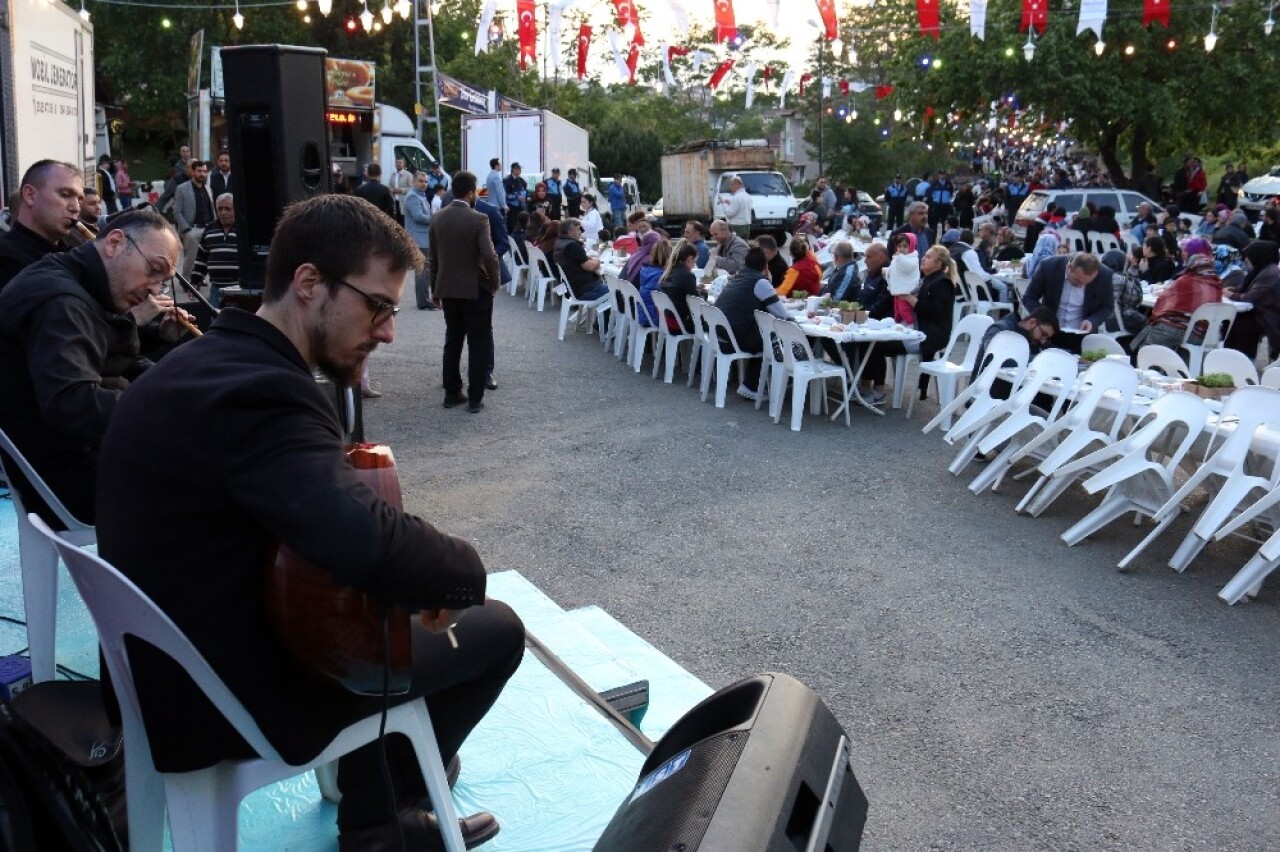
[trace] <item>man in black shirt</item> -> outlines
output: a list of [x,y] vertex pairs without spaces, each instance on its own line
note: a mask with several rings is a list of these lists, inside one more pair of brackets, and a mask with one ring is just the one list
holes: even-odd
[[20,181],[20,201],[13,210],[10,231],[0,236],[0,288],[4,287],[23,269],[43,256],[67,249],[63,241],[80,217],[84,188],[83,176],[71,164],[50,160],[42,160],[30,166]]
[[380,164],[372,163],[366,167],[367,180],[354,190],[354,194],[370,202],[376,207],[394,218],[395,213],[394,200],[390,189],[380,182],[381,172]]
[[755,241],[767,258],[767,266],[766,271],[775,289],[781,285],[789,266],[779,251],[776,240],[772,237],[767,235],[762,235]]
[[570,218],[562,221],[559,226],[558,237],[554,252],[554,260],[563,272],[576,299],[584,301],[593,301],[607,295],[609,287],[599,278],[599,258],[589,257],[582,242],[582,227],[579,220]]

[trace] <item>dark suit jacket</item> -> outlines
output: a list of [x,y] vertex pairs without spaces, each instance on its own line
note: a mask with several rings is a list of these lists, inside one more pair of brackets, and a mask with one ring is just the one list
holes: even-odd
[[353,194],[365,199],[384,212],[391,216],[395,216],[395,208],[393,196],[390,189],[379,181],[373,180],[368,180],[356,187]]
[[432,217],[427,261],[434,285],[434,292],[438,298],[476,299],[481,290],[494,294],[500,285],[499,261],[491,238],[489,219],[485,214],[472,209],[465,201],[455,200]]
[[[292,343],[266,320],[227,308],[204,337],[175,349],[120,399],[101,449],[97,527],[100,554],[138,585],[176,623],[256,719],[268,739],[291,764],[311,758],[344,726],[379,709],[381,698],[362,698],[313,677],[296,664],[274,635],[263,602],[264,569],[273,558],[276,542],[285,542],[340,582],[410,608],[462,608],[483,603],[487,577],[473,547],[388,504],[359,482],[345,462],[341,430],[333,406]],[[130,651],[151,747],[160,771],[187,771],[245,751],[242,742],[169,659],[142,648]],[[176,431],[201,449],[175,464],[171,453],[156,452],[155,437]]]
[[[1060,304],[1063,287],[1068,286],[1065,282],[1066,269],[1070,256],[1055,256],[1042,261],[1036,268],[1023,299],[1023,306],[1029,312],[1042,305],[1048,306],[1057,312]],[[1083,319],[1090,322],[1094,330],[1101,330],[1107,319],[1114,315],[1114,295],[1111,269],[1100,265],[1097,276],[1085,288]]]
[[474,209],[485,214],[489,218],[490,235],[495,251],[499,259],[499,264],[501,283],[505,285],[510,281],[510,272],[506,264],[501,262],[501,258],[510,251],[510,240],[504,218],[497,207],[482,199],[477,199]]
[[224,177],[220,171],[214,170],[210,176],[209,180],[212,191],[214,202],[221,195],[232,191],[229,179]]

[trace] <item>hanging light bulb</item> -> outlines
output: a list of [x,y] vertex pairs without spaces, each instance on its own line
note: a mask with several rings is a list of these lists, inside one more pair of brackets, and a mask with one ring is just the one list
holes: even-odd
[[380,12],[383,25],[388,25],[391,23],[394,13],[388,0],[384,0],[384,5]]
[[1027,62],[1033,61],[1036,50],[1033,34],[1035,29],[1029,27],[1028,34],[1028,41],[1023,45],[1022,50],[1024,57]]
[[896,108],[893,114],[894,121],[901,121],[903,116],[902,110]]
[[330,13],[332,9],[332,0],[317,0],[317,7],[321,14],[327,17]]
[[1219,6],[1215,3],[1212,8],[1212,13],[1210,30],[1204,39],[1204,44],[1206,52],[1212,52],[1216,46],[1218,38],[1216,31],[1216,23],[1218,18]]
[[1094,49],[1095,54],[1099,57],[1103,55],[1105,48],[1105,44],[1101,38],[1098,39],[1095,44]]
[[303,17],[303,22],[309,25],[312,21],[310,14],[305,14]]
[[83,20],[88,21],[90,20],[90,14],[86,8],[84,0],[81,0],[79,15]]
[[237,30],[243,29],[244,22],[244,18],[239,9],[238,0],[236,1],[235,12],[232,19]]
[[839,56],[843,49],[844,45],[842,40],[838,37],[831,40],[830,44],[834,55]]
[[1124,52],[1126,56],[1130,56],[1134,55],[1135,51],[1134,45],[1130,44],[1125,47]]
[[403,19],[408,19],[412,11],[412,6],[409,0],[398,0],[394,5],[395,12]]
[[374,21],[372,31],[375,33],[381,32],[383,28],[383,24],[379,21]]
[[306,12],[308,5],[308,0],[296,0],[295,7],[301,12]]
[[1263,25],[1264,33],[1267,36],[1272,35],[1275,25],[1274,17],[1269,14],[1269,16]]
[[373,15],[365,4],[362,12],[359,16],[360,22],[365,32],[369,32],[372,30],[373,22]]
[[850,120],[856,120],[858,116],[857,110],[853,108],[850,112]]

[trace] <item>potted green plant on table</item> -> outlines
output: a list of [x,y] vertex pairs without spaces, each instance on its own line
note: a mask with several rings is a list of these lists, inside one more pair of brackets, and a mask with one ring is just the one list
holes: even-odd
[[1197,395],[1207,399],[1219,400],[1228,395],[1235,389],[1234,380],[1230,374],[1224,373],[1213,373],[1203,375],[1186,385]]

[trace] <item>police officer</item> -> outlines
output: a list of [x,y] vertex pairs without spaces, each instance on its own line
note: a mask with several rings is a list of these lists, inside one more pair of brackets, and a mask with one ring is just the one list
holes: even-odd
[[886,230],[890,232],[902,225],[904,221],[905,207],[909,195],[907,187],[903,184],[901,172],[894,175],[893,182],[885,188],[884,195],[888,209]]

